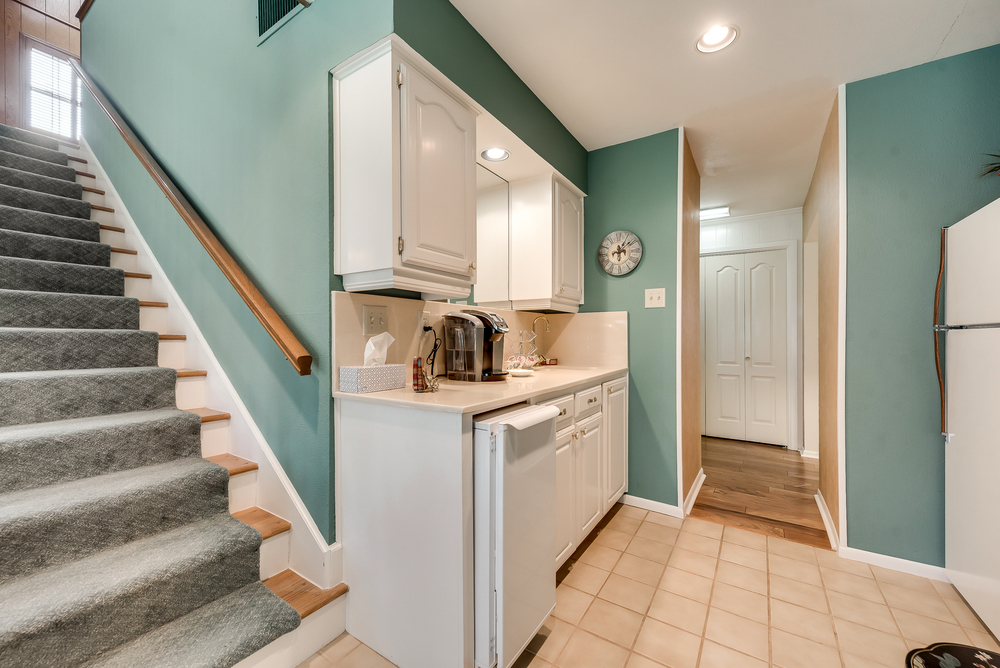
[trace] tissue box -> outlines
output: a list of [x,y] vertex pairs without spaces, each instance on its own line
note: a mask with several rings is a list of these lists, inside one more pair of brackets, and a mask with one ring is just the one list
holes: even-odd
[[360,393],[366,393],[401,388],[405,387],[406,373],[406,364],[384,364],[382,365],[360,366],[340,366],[339,371],[341,392]]

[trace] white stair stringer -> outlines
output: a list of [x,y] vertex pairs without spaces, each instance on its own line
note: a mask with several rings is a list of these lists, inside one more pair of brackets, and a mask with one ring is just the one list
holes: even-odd
[[[101,240],[113,247],[135,249],[138,255],[117,260],[125,270],[151,274],[153,279],[126,279],[126,295],[145,301],[168,303],[168,307],[140,307],[140,328],[161,333],[187,335],[184,342],[170,342],[169,353],[160,357],[163,366],[208,370],[207,377],[178,379],[178,404],[180,408],[208,407],[230,413],[231,420],[202,423],[202,456],[230,453],[257,463],[258,471],[236,475],[230,483],[231,509],[255,505],[288,521],[292,530],[265,541],[261,555],[262,579],[289,568],[322,589],[328,589],[343,581],[342,545],[327,543],[189,312],[152,253],[114,187],[84,138],[78,150],[62,145],[61,150],[88,160],[86,165],[77,164],[77,170],[94,174],[97,178],[77,177],[83,185],[105,191],[104,196],[88,192],[88,201],[115,209],[115,213],[95,211],[92,219],[106,225],[124,228],[124,233],[101,229]],[[239,663],[240,668],[293,668],[346,630],[346,596],[342,596],[305,618],[300,627]]]

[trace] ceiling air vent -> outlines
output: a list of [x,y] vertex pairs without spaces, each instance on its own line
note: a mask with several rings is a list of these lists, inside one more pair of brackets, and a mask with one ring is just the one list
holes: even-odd
[[300,4],[299,0],[258,0],[259,36],[262,36]]

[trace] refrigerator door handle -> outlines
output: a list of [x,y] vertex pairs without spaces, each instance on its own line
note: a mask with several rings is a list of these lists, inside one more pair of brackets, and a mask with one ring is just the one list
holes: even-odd
[[941,425],[941,433],[947,437],[947,415],[946,392],[942,366],[940,349],[941,337],[947,330],[942,328],[940,318],[941,291],[943,278],[945,269],[947,244],[946,240],[947,228],[942,228],[940,234],[940,253],[939,270],[936,284],[933,317],[934,333],[933,331],[935,361],[940,393]]

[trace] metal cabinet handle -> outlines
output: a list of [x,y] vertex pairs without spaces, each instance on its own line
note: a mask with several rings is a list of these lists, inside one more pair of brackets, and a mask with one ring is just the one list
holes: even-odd
[[567,410],[566,409],[562,409],[559,414],[559,417],[565,416],[567,414]]
[[610,396],[612,393],[612,388],[609,387],[607,390],[607,392]]
[[580,434],[582,435],[586,435],[587,432],[586,429],[581,429]]

